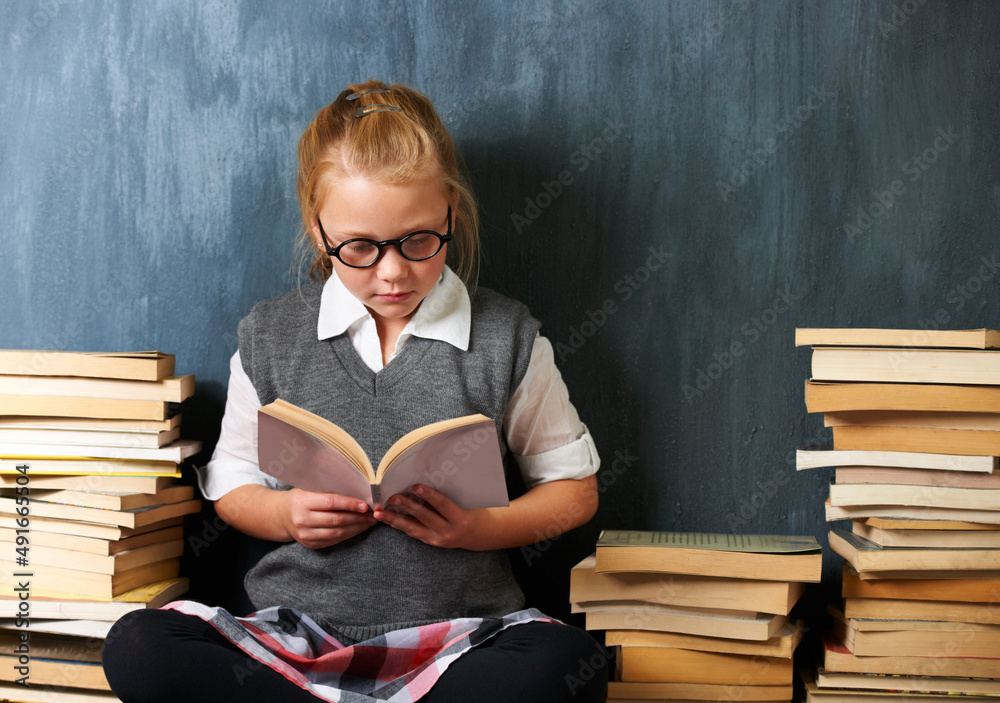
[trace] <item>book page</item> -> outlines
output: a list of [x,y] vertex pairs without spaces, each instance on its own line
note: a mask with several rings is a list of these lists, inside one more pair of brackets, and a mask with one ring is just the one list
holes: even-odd
[[499,449],[495,423],[490,419],[475,424],[461,426],[431,436],[403,451],[378,476],[382,499],[386,500],[393,495],[407,492],[415,483],[422,483],[442,492],[461,507],[468,509],[509,506],[502,460]]
[[345,495],[372,503],[370,484],[363,471],[337,450],[303,430],[265,413],[259,413],[258,458],[260,470],[290,485],[309,491]]
[[759,553],[798,553],[820,551],[820,546],[814,536],[752,535],[681,532],[603,530],[597,543],[598,547],[606,546],[625,547],[631,546],[698,549],[720,551]]

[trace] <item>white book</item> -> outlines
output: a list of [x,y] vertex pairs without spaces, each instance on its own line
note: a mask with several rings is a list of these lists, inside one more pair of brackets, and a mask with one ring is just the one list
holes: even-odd
[[0,442],[0,454],[8,457],[67,458],[99,458],[115,460],[136,460],[180,462],[187,458],[196,454],[201,450],[201,441],[181,439],[159,448],[131,447],[112,447],[93,445],[65,445],[19,442]]
[[802,470],[825,467],[862,466],[923,469],[991,473],[998,467],[998,457],[987,456],[954,455],[890,451],[858,450],[796,450],[796,470]]

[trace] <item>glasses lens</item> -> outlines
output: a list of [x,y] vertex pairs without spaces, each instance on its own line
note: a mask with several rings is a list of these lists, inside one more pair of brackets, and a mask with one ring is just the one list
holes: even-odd
[[366,266],[377,259],[379,250],[375,244],[362,240],[348,241],[340,248],[338,253],[341,260],[346,264],[352,266]]
[[403,255],[407,258],[413,260],[421,260],[429,258],[435,255],[440,249],[442,245],[441,239],[436,234],[429,232],[418,232],[406,238],[401,247]]

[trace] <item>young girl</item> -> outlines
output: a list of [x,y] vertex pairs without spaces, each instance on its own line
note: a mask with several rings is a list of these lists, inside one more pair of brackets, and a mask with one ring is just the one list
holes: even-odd
[[[591,438],[575,412],[553,360],[552,349],[523,305],[473,284],[478,258],[477,203],[458,167],[453,143],[426,96],[404,86],[370,82],[348,88],[311,123],[300,140],[298,193],[314,282],[277,299],[259,303],[241,323],[220,440],[212,460],[199,476],[202,491],[226,521],[248,535],[280,543],[246,575],[245,586],[257,612],[246,619],[187,600],[122,618],[106,641],[103,664],[114,691],[124,701],[413,701],[603,701],[602,677],[586,676],[599,649],[587,634],[527,608],[504,551],[589,521],[598,506],[595,475],[599,462]],[[357,438],[375,464],[400,436],[427,423],[478,412],[495,419],[504,451],[513,452],[528,490],[505,508],[464,510],[431,486],[420,485],[373,508],[351,497],[293,489],[258,470],[256,452],[257,408],[280,397],[335,422]]]

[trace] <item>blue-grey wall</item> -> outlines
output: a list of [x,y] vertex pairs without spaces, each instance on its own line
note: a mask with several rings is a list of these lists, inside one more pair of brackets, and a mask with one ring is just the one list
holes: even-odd
[[[297,220],[294,146],[301,130],[347,83],[368,77],[407,82],[433,97],[465,156],[482,201],[486,260],[481,282],[528,302],[555,344],[563,374],[604,458],[601,512],[587,528],[525,554],[521,566],[553,609],[566,601],[564,570],[590,549],[600,527],[815,534],[825,543],[825,471],[795,473],[790,459],[795,448],[829,441],[819,418],[806,415],[802,397],[810,352],[793,347],[793,329],[802,326],[894,326],[997,327],[1000,181],[999,3],[659,0],[601,3],[545,1],[338,2],[7,0],[0,7],[0,346],[9,348],[158,349],[176,353],[178,371],[198,376],[198,395],[185,412],[187,433],[211,444],[217,435],[237,322],[256,301],[294,286],[289,257]],[[217,597],[232,560],[232,539],[216,536],[208,511],[190,526],[205,539],[187,565],[200,592]]]

